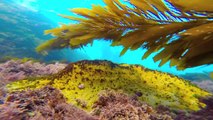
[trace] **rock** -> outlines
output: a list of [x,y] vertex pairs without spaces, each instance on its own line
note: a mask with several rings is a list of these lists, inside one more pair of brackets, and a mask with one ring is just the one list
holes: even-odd
[[80,89],[84,89],[85,88],[84,84],[81,84],[77,87]]

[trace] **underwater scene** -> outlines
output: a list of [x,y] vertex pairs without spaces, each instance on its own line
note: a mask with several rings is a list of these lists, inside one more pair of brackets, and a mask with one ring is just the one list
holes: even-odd
[[0,0],[0,120],[213,120],[213,0],[164,0]]

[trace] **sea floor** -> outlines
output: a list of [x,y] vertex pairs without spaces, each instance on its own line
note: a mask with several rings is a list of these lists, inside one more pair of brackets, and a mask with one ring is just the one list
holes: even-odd
[[[66,98],[61,92],[61,91],[48,85],[44,87],[35,90],[31,90],[12,92],[8,92],[5,86],[9,83],[20,79],[24,79],[30,77],[34,77],[45,76],[55,74],[64,69],[68,64],[61,63],[47,64],[36,62],[29,61],[25,62],[11,60],[0,64],[0,119],[3,120],[19,120],[17,119],[30,120],[54,119],[61,120],[119,120],[169,120],[173,119],[178,120],[213,120],[213,98],[211,97],[200,99],[208,106],[198,111],[191,111],[177,110],[173,110],[168,107],[162,106],[153,107],[145,102],[138,100],[138,96],[142,93],[139,93],[134,96],[129,95],[121,92],[113,91],[104,91],[99,94],[98,98],[93,105],[92,111],[88,112],[67,102]],[[206,90],[213,93],[213,82],[209,80],[203,80],[201,81],[194,81],[193,83]],[[83,102],[79,101],[79,104],[85,105]]]

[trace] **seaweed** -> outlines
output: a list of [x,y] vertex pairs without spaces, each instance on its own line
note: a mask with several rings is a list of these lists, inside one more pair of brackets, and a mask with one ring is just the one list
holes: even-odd
[[32,90],[16,92],[11,93],[7,95],[7,98],[4,104],[0,105],[0,119],[3,120],[54,120],[52,119],[61,120],[73,119],[76,120],[97,120],[97,118],[93,117],[82,110],[79,109],[74,106],[67,103],[66,100],[59,90],[53,88],[49,86],[47,86],[40,89],[32,91]]
[[[153,59],[155,61],[161,61],[159,67],[169,61],[170,61],[170,66],[177,66],[177,69],[181,70],[186,68],[198,66],[206,64],[213,64],[213,25],[212,21],[213,13],[213,4],[212,0],[208,0],[204,2],[197,0],[190,1],[182,0],[129,0],[130,6],[123,4],[118,0],[103,0],[107,5],[103,7],[99,5],[92,5],[92,9],[82,8],[75,8],[70,10],[82,17],[78,17],[63,15],[60,16],[71,20],[78,21],[77,24],[61,25],[61,27],[45,31],[45,34],[51,34],[56,37],[44,43],[37,47],[37,51],[43,53],[52,49],[59,49],[67,47],[71,47],[73,49],[78,48],[93,42],[96,39],[112,40],[112,46],[116,46],[121,45],[125,47],[121,52],[122,56],[128,49],[135,50],[142,47],[148,50],[143,56],[142,59],[147,58],[151,53],[158,52]],[[176,39],[172,38],[176,37]]]
[[6,85],[7,90],[10,92],[15,91],[30,90],[38,89],[43,87],[49,85],[61,91],[61,92],[67,100],[67,102],[82,108],[90,112],[94,103],[98,98],[98,95],[101,91],[106,90],[122,91],[124,93],[134,97],[135,95],[139,96],[137,100],[145,102],[150,105],[154,107],[161,105],[166,106],[174,110],[196,111],[206,106],[205,104],[199,101],[199,98],[204,98],[213,95],[206,91],[199,88],[188,81],[182,79],[172,75],[166,73],[155,71],[150,70],[138,65],[118,64],[113,63],[108,61],[100,61],[96,60],[94,61],[81,61],[74,63],[69,64],[65,69],[54,75],[50,75],[49,77],[45,77],[32,79],[26,79],[13,82]]
[[167,114],[163,114],[159,113],[163,110],[155,111],[155,109],[153,107],[146,104],[138,100],[137,97],[131,97],[121,92],[109,91],[103,91],[97,96],[99,96],[97,101],[93,104],[94,110],[92,111],[92,115],[97,116],[99,116],[99,119],[102,120],[163,120],[173,120],[171,116]]

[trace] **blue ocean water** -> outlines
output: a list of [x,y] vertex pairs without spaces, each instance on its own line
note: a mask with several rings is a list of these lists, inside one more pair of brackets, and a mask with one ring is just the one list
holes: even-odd
[[[176,75],[190,73],[197,73],[208,72],[213,71],[213,65],[206,65],[193,68],[189,68],[184,70],[185,71],[179,71],[174,67],[170,68],[168,63],[162,66],[163,67],[158,67],[159,62],[155,63],[152,59],[153,57],[156,53],[153,54],[146,59],[145,60],[141,60],[141,56],[143,55],[146,50],[142,49],[143,48],[133,51],[127,51],[127,53],[121,57],[119,57],[119,55],[123,48],[122,46],[115,47],[111,47],[109,42],[98,40],[96,40],[93,45],[93,46],[88,45],[88,46],[83,47],[83,49],[70,50],[69,48],[63,50],[59,50],[62,54],[59,56],[71,62],[75,62],[76,61],[85,59],[90,60],[100,59],[103,60],[109,60],[116,63],[118,63],[139,64],[151,69],[155,70],[159,70],[164,72],[168,72]],[[50,28],[59,26],[60,23],[64,23],[68,24],[74,22],[60,17],[58,14],[72,15],[76,15],[69,11],[69,9],[74,8],[84,7],[85,8],[91,8],[92,3],[93,4],[99,4],[103,6],[105,5],[102,0],[16,0],[10,1],[26,10],[30,11],[33,13],[39,14],[43,16],[49,20]],[[54,55],[50,58],[54,59]]]

